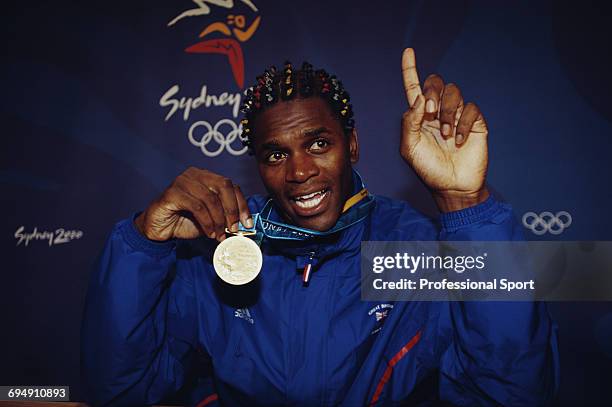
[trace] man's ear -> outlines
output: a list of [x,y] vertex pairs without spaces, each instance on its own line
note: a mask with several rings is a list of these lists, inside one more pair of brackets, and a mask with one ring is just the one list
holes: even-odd
[[355,129],[354,127],[352,131],[349,135],[349,144],[350,160],[351,164],[356,164],[359,159],[359,146],[356,127]]

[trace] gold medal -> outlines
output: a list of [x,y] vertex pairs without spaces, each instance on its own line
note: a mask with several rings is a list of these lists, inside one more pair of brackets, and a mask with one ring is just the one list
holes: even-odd
[[217,274],[221,279],[229,284],[236,285],[243,285],[248,283],[255,279],[261,270],[263,259],[261,251],[258,245],[251,239],[246,237],[241,234],[237,234],[226,239],[219,244],[216,249],[213,256],[213,262],[214,268]]

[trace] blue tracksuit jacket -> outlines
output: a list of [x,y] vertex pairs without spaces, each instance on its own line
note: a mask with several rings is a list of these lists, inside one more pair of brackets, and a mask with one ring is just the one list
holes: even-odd
[[[255,283],[245,287],[227,287],[216,276],[211,261],[216,242],[206,239],[153,243],[139,234],[130,218],[115,225],[91,278],[82,328],[82,371],[92,405],[141,405],[157,403],[175,394],[183,394],[186,404],[260,405],[345,406],[416,404],[430,400],[446,400],[457,405],[541,405],[553,396],[559,383],[556,330],[543,303],[513,302],[397,302],[393,304],[360,301],[360,241],[365,240],[521,240],[522,230],[514,220],[510,207],[491,198],[477,206],[442,215],[438,226],[405,203],[378,196],[369,217],[341,232],[338,236],[309,243],[263,242],[264,266]],[[303,287],[300,274],[311,252],[315,252],[313,273],[308,287]],[[259,212],[266,199],[257,195],[248,199],[252,213]]]

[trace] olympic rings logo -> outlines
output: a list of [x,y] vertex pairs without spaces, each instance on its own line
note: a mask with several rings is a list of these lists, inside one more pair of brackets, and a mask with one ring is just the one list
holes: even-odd
[[[203,154],[209,157],[215,157],[221,154],[224,149],[234,156],[238,156],[244,154],[249,148],[242,145],[242,125],[237,125],[232,119],[222,119],[213,126],[206,121],[197,121],[191,126],[188,133],[188,137],[191,144],[200,148]],[[194,135],[195,130],[200,127],[206,128],[204,134],[197,138]],[[225,135],[218,130],[222,125],[230,126],[230,131]],[[236,149],[232,146],[237,139],[241,148]],[[217,145],[213,150],[208,147],[211,142]]]
[[534,212],[527,212],[523,215],[522,220],[523,225],[537,235],[542,235],[548,232],[554,235],[559,235],[572,224],[572,216],[567,211],[560,211],[555,214],[546,211],[539,214],[539,215]]

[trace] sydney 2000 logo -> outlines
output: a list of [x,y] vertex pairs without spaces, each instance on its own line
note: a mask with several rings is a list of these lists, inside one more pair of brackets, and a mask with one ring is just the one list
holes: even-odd
[[[220,92],[211,89],[203,83],[196,93],[191,90],[190,96],[180,96],[184,93],[179,84],[174,84],[167,89],[159,100],[159,104],[168,110],[163,120],[167,121],[174,117],[189,121],[192,113],[198,109],[204,109],[214,106],[228,106],[231,110],[231,118],[224,118],[214,123],[202,120],[192,123],[188,131],[188,139],[191,144],[201,149],[202,153],[209,157],[215,157],[226,151],[233,155],[240,155],[246,152],[246,148],[242,146],[240,125],[237,121],[245,78],[245,62],[242,47],[256,32],[261,22],[258,9],[251,0],[193,0],[195,7],[182,12],[168,22],[168,27],[174,27],[186,19],[198,18],[203,22],[200,33],[194,33],[194,41],[186,45],[185,52],[189,54],[220,54],[226,58],[212,57],[206,60],[206,64],[218,63],[226,65],[231,71],[233,79],[238,91],[234,92],[225,90]],[[211,7],[228,11],[222,21],[210,21]],[[234,9],[239,7],[249,13],[236,15]]]

